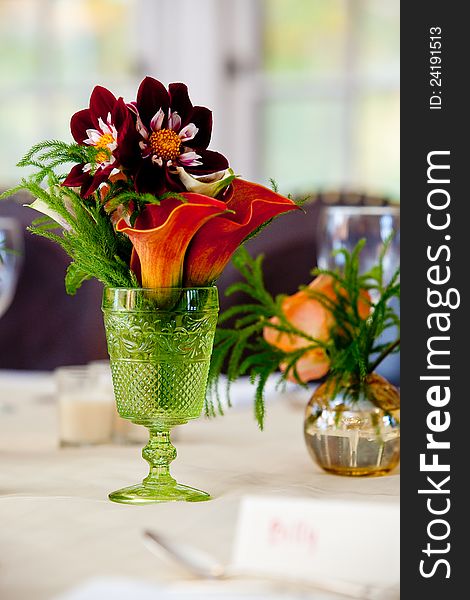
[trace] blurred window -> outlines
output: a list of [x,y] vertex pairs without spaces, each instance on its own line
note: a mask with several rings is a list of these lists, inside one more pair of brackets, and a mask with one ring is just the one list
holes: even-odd
[[330,188],[350,188],[371,193],[398,196],[399,166],[399,0],[186,0],[0,0],[0,80],[2,85],[0,119],[0,187],[16,182],[20,174],[14,165],[31,145],[41,139],[70,139],[69,116],[87,105],[91,89],[98,83],[131,100],[142,75],[150,74],[166,82],[177,80],[188,82],[194,102],[210,106],[214,112],[213,148],[228,155],[236,171],[247,178],[266,183],[273,176],[283,192],[299,192]]
[[283,190],[301,191],[322,188],[348,187],[371,193],[386,194],[398,198],[399,189],[399,0],[263,0],[260,22],[263,32],[262,83],[259,87],[261,98],[263,150],[259,154],[264,158],[259,166],[265,177],[274,176]]
[[98,83],[132,97],[135,93],[133,71],[138,58],[135,40],[136,0],[0,0],[0,79],[1,83],[0,138],[0,183],[2,187],[15,183],[20,175],[15,165],[28,148],[39,140],[57,138],[70,140],[69,122],[72,114],[87,105],[91,89]]

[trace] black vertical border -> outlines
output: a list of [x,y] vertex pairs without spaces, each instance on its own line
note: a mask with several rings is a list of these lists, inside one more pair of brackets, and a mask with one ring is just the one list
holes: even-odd
[[[402,399],[401,524],[401,598],[405,600],[443,598],[451,600],[470,597],[467,580],[470,567],[464,565],[468,553],[465,549],[468,528],[470,500],[465,484],[470,484],[470,324],[466,314],[470,257],[470,186],[467,180],[470,176],[468,140],[470,129],[468,82],[470,47],[469,25],[464,15],[465,3],[428,0],[424,2],[401,2],[401,222],[402,304],[401,393]],[[452,324],[449,332],[451,353],[441,361],[450,363],[450,370],[439,374],[450,374],[451,401],[443,410],[450,411],[451,427],[438,438],[451,441],[450,449],[439,452],[441,462],[450,462],[450,473],[434,473],[437,483],[450,474],[449,494],[431,496],[442,500],[448,496],[452,507],[442,518],[447,520],[451,528],[449,539],[434,541],[428,537],[427,526],[435,517],[427,511],[426,494],[418,494],[418,490],[432,488],[426,478],[434,474],[420,472],[418,455],[426,451],[427,415],[433,409],[426,401],[426,390],[431,383],[420,381],[420,375],[426,374],[427,358],[427,340],[432,333],[428,328],[425,317],[434,310],[427,306],[427,270],[430,264],[426,256],[427,245],[437,247],[447,242],[451,251],[450,261],[441,260],[439,264],[451,266],[451,279],[448,286],[459,289],[461,301],[459,309],[437,309],[450,313]],[[451,194],[449,230],[444,232],[432,231],[427,225],[427,194],[431,188],[427,181],[427,153],[436,150],[450,150],[450,184],[446,188]],[[440,27],[442,31],[441,110],[431,110],[428,103],[433,90],[430,85],[430,27]],[[420,561],[424,559],[428,573],[439,558],[449,560],[451,577],[446,579],[447,569],[442,563],[432,577],[424,578],[419,571]],[[428,556],[422,552],[428,542],[436,549],[442,549],[450,542],[450,552]],[[435,533],[444,532],[444,527],[434,529]],[[443,240],[446,233],[452,239]]]

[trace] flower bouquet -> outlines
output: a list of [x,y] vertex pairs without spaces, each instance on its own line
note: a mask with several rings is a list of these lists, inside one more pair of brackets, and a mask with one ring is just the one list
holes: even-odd
[[[208,387],[214,395],[219,394],[218,379],[224,364],[228,364],[228,385],[242,375],[248,375],[256,385],[255,400],[256,416],[261,428],[264,420],[264,389],[268,378],[280,369],[280,383],[290,380],[304,386],[311,380],[321,380],[306,409],[305,438],[310,453],[325,470],[344,475],[365,475],[386,473],[399,463],[399,413],[400,399],[398,390],[374,371],[391,352],[398,352],[400,320],[393,307],[400,294],[399,268],[388,282],[384,282],[383,260],[392,237],[384,245],[378,264],[364,274],[359,273],[359,257],[366,240],[361,240],[351,253],[342,248],[344,270],[314,269],[315,279],[292,296],[272,297],[263,284],[262,255],[254,260],[243,247],[233,259],[245,281],[233,284],[226,293],[242,292],[248,296],[248,300],[227,310],[219,319],[220,324],[235,318],[234,327],[217,329]],[[383,335],[388,329],[395,334],[388,342]]]
[[177,454],[168,437],[172,427],[199,416],[203,407],[218,309],[215,281],[240,245],[275,216],[298,208],[293,201],[267,188],[238,178],[223,155],[208,149],[212,127],[212,112],[205,107],[193,106],[184,83],[172,83],[167,88],[160,82],[148,76],[140,84],[135,102],[127,103],[103,87],[94,87],[88,107],[72,115],[70,126],[75,143],[48,140],[35,145],[18,164],[35,172],[3,196],[25,189],[36,199],[28,206],[42,214],[31,224],[30,231],[60,244],[72,259],[65,277],[66,291],[73,295],[86,279],[95,278],[104,283],[103,308],[117,406],[121,416],[148,427],[151,437],[142,454],[150,465],[150,473],[143,483],[110,494],[111,500],[127,503],[143,503],[170,500],[206,500],[209,494],[176,483],[169,473],[169,463]]

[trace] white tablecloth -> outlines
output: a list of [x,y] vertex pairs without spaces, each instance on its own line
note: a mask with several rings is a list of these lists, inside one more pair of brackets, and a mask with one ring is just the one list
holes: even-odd
[[57,443],[57,420],[51,376],[46,374],[0,373],[0,598],[7,600],[50,598],[93,577],[121,576],[160,584],[188,579],[188,575],[174,566],[157,559],[143,544],[142,530],[151,528],[206,550],[226,562],[230,558],[240,498],[247,494],[293,496],[328,499],[365,499],[375,502],[398,502],[399,477],[397,472],[378,478],[345,478],[325,474],[311,461],[304,444],[302,431],[303,411],[293,406],[286,396],[271,399],[268,408],[265,432],[259,432],[250,407],[233,408],[223,417],[193,422],[179,429],[177,442],[178,458],[173,464],[172,471],[177,480],[210,492],[214,500],[201,503],[171,503],[138,507],[114,504],[107,500],[107,492],[140,481],[147,473],[147,464],[141,459],[139,447],[110,445],[85,448],[59,449]]

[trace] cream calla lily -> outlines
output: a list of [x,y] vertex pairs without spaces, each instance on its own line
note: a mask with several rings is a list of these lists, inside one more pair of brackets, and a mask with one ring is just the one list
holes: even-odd
[[233,170],[231,168],[212,174],[203,176],[195,177],[186,172],[184,168],[178,166],[176,170],[181,181],[188,192],[199,193],[214,198],[225,188],[229,186],[236,177]]
[[31,208],[49,217],[60,225],[64,229],[67,231],[72,231],[72,227],[68,221],[59,213],[53,209],[45,202],[38,198],[31,204],[24,204],[25,207]]

